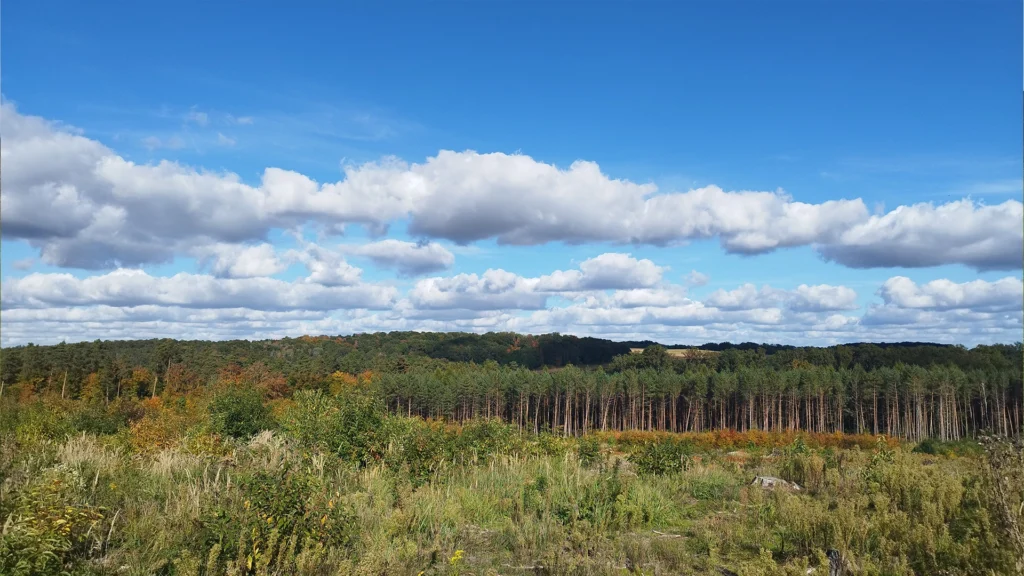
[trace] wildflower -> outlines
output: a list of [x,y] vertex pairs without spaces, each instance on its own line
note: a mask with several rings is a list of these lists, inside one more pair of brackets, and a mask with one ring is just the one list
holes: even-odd
[[464,554],[464,550],[457,550],[450,560],[450,564],[454,566],[460,562]]

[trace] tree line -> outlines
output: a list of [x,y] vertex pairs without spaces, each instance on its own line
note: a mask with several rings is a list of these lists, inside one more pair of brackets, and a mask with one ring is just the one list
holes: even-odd
[[[285,397],[299,389],[329,389],[340,381],[356,381],[350,375],[368,373],[374,390],[393,412],[458,421],[481,417],[498,417],[525,429],[577,434],[587,430],[631,430],[700,431],[716,429],[874,433],[917,439],[928,437],[955,440],[989,430],[1006,435],[1020,435],[1022,398],[1022,344],[964,347],[909,343],[893,345],[857,344],[823,348],[714,344],[703,347],[708,353],[677,356],[663,346],[549,334],[538,336],[498,333],[481,335],[406,332],[259,341],[112,341],[6,348],[0,352],[0,387],[15,387],[24,396],[49,395],[107,403],[117,399],[187,394],[222,381],[260,389],[269,397]],[[643,353],[628,352],[642,345]]]
[[838,369],[799,363],[786,369],[744,366],[734,370],[697,365],[678,372],[671,367],[586,370],[575,366],[539,371],[488,365],[480,367],[459,366],[379,375],[376,381],[380,394],[394,413],[467,422],[480,417],[498,417],[531,431],[554,430],[570,435],[589,430],[639,430],[694,432],[722,429],[835,433],[846,432],[880,434],[916,439],[931,437],[954,441],[989,429],[1004,435],[1019,435],[1021,423],[1020,371],[994,370],[965,371],[957,367],[938,365],[928,368],[906,364],[867,371],[861,367]]

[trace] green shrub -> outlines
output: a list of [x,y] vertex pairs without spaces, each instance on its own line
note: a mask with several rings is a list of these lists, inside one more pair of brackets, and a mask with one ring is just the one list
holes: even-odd
[[5,401],[0,412],[0,430],[13,432],[17,438],[24,440],[45,438],[54,439],[61,439],[76,432],[68,413],[61,406],[38,400],[21,404]]
[[215,396],[211,401],[208,408],[210,414],[212,431],[216,433],[234,438],[248,438],[263,430],[272,429],[274,425],[269,409],[263,402],[261,395],[257,390],[232,388]]
[[384,457],[386,465],[393,471],[407,474],[413,485],[418,486],[426,483],[443,462],[452,460],[455,442],[454,435],[449,433],[441,423],[429,423],[417,418],[392,417],[388,419],[385,434],[388,441],[388,447]]
[[702,474],[696,475],[689,478],[689,491],[691,496],[698,500],[702,500],[719,501],[726,497],[727,493],[733,489],[734,485],[729,476],[720,472],[710,472]]
[[786,453],[782,460],[779,473],[782,478],[813,490],[820,488],[825,476],[825,459],[811,451],[801,452]]
[[918,443],[911,452],[930,455],[953,456],[979,456],[983,453],[983,449],[978,442],[971,440],[943,441],[932,438],[927,438]]
[[639,446],[629,455],[629,461],[637,467],[638,473],[660,475],[679,472],[687,468],[690,460],[689,455],[691,450],[688,444],[672,440],[663,441]]
[[126,415],[105,409],[101,405],[93,404],[72,414],[70,419],[72,428],[77,432],[82,432],[100,435],[108,435],[115,434],[126,426],[128,422]]
[[456,455],[463,462],[472,463],[486,460],[494,455],[515,453],[519,451],[522,445],[521,436],[517,428],[498,419],[480,419],[471,421],[462,426],[456,440]]
[[345,551],[353,547],[358,531],[355,512],[349,505],[325,493],[319,480],[305,472],[293,470],[287,463],[277,469],[246,474],[240,478],[241,509],[216,507],[207,511],[200,521],[200,541],[207,553],[208,563],[218,564],[220,558],[238,558],[243,566],[252,567],[247,573],[288,572],[295,568],[289,565],[304,553],[308,556],[327,549]]
[[15,494],[14,507],[0,536],[0,574],[16,576],[43,574],[65,574],[80,573],[81,564],[100,533],[96,528],[104,517],[102,509],[76,502],[76,492],[82,488],[84,480],[71,469],[51,469]]
[[586,467],[592,467],[601,461],[601,445],[598,440],[591,436],[583,436],[578,440],[577,447],[577,455],[582,465]]
[[294,405],[289,408],[282,417],[282,426],[286,432],[306,447],[324,450],[361,465],[378,460],[382,457],[388,442],[386,421],[387,413],[383,405],[378,399],[362,394],[352,393],[335,396],[329,396],[318,390],[302,390],[294,395]]

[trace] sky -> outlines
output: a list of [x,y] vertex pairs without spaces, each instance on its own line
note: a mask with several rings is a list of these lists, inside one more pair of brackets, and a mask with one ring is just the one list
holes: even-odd
[[1024,39],[1021,1],[660,1],[316,2],[71,2],[42,0],[3,4],[0,82],[0,345],[131,338],[254,339],[399,330],[549,332],[689,345],[723,341],[823,345],[859,341],[926,341],[972,345],[1021,341],[1024,311],[1024,191],[1022,157]]

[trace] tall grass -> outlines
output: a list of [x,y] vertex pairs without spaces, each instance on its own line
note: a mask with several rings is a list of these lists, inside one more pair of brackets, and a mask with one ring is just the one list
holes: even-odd
[[[1003,530],[1006,513],[993,498],[981,456],[967,452],[938,456],[886,441],[828,436],[619,434],[574,439],[524,433],[495,421],[475,421],[459,426],[387,415],[368,403],[342,405],[343,399],[310,395],[274,412],[282,427],[236,438],[215,433],[217,419],[234,408],[184,410],[173,403],[150,402],[136,419],[99,434],[74,428],[76,405],[34,405],[4,423],[0,448],[0,574],[425,574],[718,574],[721,567],[743,575],[827,573],[825,551],[835,549],[852,574],[1012,574],[1015,556]],[[750,486],[754,475],[775,475],[802,485],[801,491]],[[273,428],[264,410],[243,411]],[[680,466],[657,464],[679,457]],[[239,430],[220,419],[222,429]],[[0,417],[13,415],[9,404]]]

